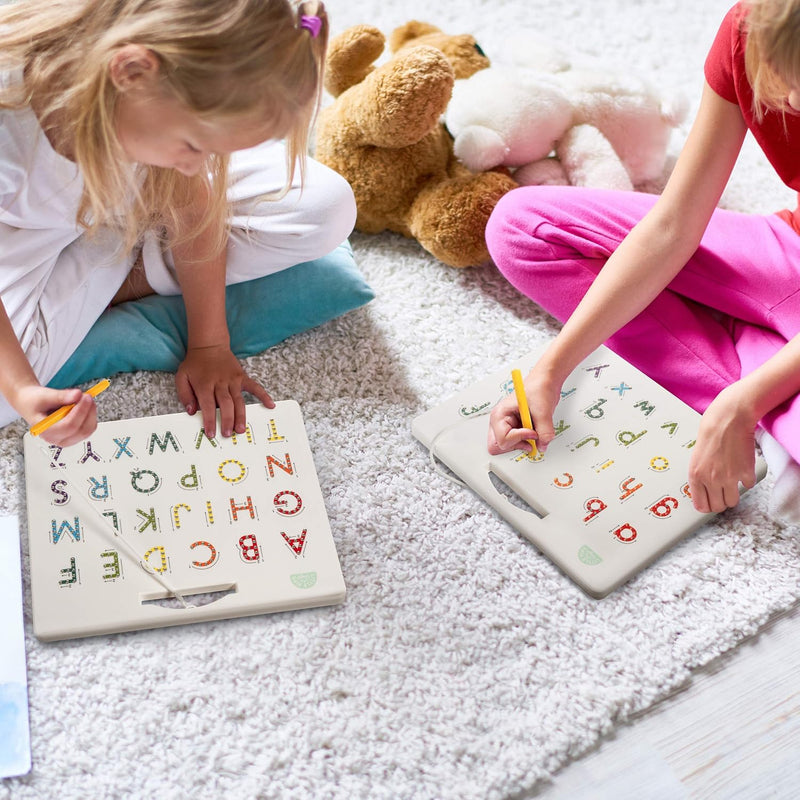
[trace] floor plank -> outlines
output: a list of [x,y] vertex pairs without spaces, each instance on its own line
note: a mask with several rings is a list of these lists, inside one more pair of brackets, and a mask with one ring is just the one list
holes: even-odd
[[690,684],[621,729],[585,757],[567,766],[551,783],[530,796],[543,800],[642,800],[711,800],[793,800],[800,795],[800,682],[797,675],[800,662],[800,607],[795,608],[774,620],[756,636],[693,675]]

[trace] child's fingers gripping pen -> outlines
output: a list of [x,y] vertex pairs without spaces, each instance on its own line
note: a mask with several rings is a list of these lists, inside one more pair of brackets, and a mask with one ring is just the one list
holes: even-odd
[[[529,429],[533,429],[533,425],[525,392],[522,375],[520,369],[512,369],[512,379],[523,426]],[[527,439],[532,448],[532,454],[535,456],[539,453],[535,439]]]
[[[75,404],[70,404],[61,407],[43,419],[38,422],[30,428],[31,435],[37,436],[68,415]],[[85,392],[93,397],[96,397],[102,392],[110,386],[110,381],[104,378]]]

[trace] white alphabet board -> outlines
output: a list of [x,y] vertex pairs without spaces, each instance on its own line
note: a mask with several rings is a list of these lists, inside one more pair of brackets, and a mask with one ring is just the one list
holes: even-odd
[[[440,460],[590,595],[599,598],[614,590],[714,515],[698,513],[691,504],[687,479],[689,462],[701,415],[604,346],[584,360],[565,381],[554,417],[557,435],[543,456],[518,451],[490,457],[486,446],[489,410],[512,389],[511,370],[518,367],[525,376],[538,359],[541,350],[534,351],[414,419],[412,433]],[[759,481],[766,473],[766,464],[759,457],[756,467]]]
[[[247,406],[247,433],[208,439],[202,429],[200,415],[175,414],[100,423],[90,439],[67,448],[54,447],[27,433],[24,440],[33,619],[34,632],[41,640],[55,640],[334,604],[344,600],[345,587],[300,408],[295,401],[281,401],[272,410],[256,404]],[[188,608],[177,602],[172,589],[183,595]]]

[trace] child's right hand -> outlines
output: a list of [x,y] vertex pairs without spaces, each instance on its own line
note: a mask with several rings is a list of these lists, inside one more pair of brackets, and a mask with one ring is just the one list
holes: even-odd
[[38,437],[51,444],[66,447],[84,440],[93,433],[97,426],[97,409],[94,399],[77,388],[59,390],[32,384],[19,389],[13,405],[30,426],[64,405],[75,404],[67,416],[41,433]]
[[244,433],[246,429],[246,409],[243,391],[252,394],[267,408],[275,408],[275,403],[266,389],[248,375],[228,345],[187,348],[186,357],[179,367],[176,376],[176,387],[179,400],[191,416],[201,410],[204,431],[209,439],[216,435],[217,407],[220,411],[220,427],[223,436],[228,437],[235,433]]
[[523,381],[533,424],[533,429],[521,428],[520,410],[513,391],[491,410],[487,443],[489,453],[495,455],[515,449],[528,450],[532,449],[526,439],[536,439],[539,451],[543,453],[555,436],[553,421],[553,413],[560,398],[561,384],[543,374],[535,367]]

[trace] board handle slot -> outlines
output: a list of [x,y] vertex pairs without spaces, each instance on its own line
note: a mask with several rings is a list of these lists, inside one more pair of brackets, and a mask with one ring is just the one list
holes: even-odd
[[524,499],[511,487],[494,472],[489,469],[488,476],[490,481],[495,490],[501,495],[505,497],[512,505],[521,510],[529,513],[542,520],[549,515],[549,511],[541,507],[534,507],[529,502]]
[[[195,587],[182,592],[183,599],[194,607],[207,606],[237,592],[239,587],[235,583],[220,585],[215,585],[207,587]],[[140,594],[140,603],[144,606],[157,606],[168,609],[182,610],[184,607],[174,595],[165,591]]]

